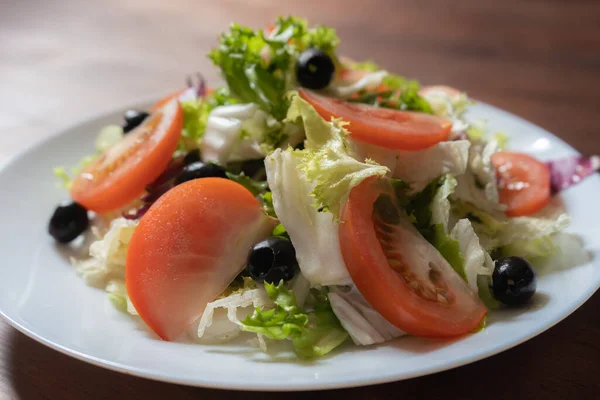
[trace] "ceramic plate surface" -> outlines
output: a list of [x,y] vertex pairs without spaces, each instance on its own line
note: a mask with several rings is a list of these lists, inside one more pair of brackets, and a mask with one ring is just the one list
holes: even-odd
[[[536,301],[524,310],[492,312],[487,328],[480,333],[451,342],[404,338],[376,347],[363,348],[347,345],[330,357],[309,363],[296,361],[293,357],[271,358],[245,344],[214,346],[161,342],[151,335],[130,317],[119,312],[112,306],[103,291],[87,286],[69,264],[67,252],[56,246],[47,232],[48,219],[57,203],[67,197],[65,191],[57,187],[51,168],[60,165],[75,165],[80,157],[93,152],[94,138],[102,126],[121,121],[122,109],[66,129],[9,161],[0,172],[2,195],[0,241],[3,251],[0,267],[0,312],[11,325],[34,339],[59,351],[99,366],[152,379],[198,386],[251,390],[302,390],[347,387],[379,383],[410,378],[460,366],[501,352],[541,333],[573,312],[594,293],[600,284],[600,215],[597,211],[597,196],[600,191],[600,177],[593,176],[562,194],[562,201],[574,220],[568,230],[580,234],[593,258],[591,262],[566,270],[553,271],[540,277]],[[484,104],[478,104],[471,109],[470,116],[487,119],[493,131],[499,130],[512,134],[508,147],[531,153],[543,160],[576,154],[572,148],[546,131],[506,112]]]

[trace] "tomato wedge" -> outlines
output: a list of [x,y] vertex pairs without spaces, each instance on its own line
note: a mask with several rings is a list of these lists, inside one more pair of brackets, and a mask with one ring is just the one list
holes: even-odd
[[353,138],[368,143],[392,149],[411,150],[418,150],[430,147],[439,142],[446,140],[452,127],[451,121],[438,117],[422,113],[380,108],[358,103],[352,103],[342,100],[319,95],[301,88],[300,93],[301,97],[312,105],[321,116],[327,120],[333,117],[342,119],[350,123],[348,128]]
[[513,217],[531,215],[548,205],[551,199],[550,174],[549,168],[543,163],[531,156],[523,153],[502,151],[495,153],[492,157],[492,163],[495,167],[498,180],[499,198],[500,203],[507,205],[506,215]]
[[77,176],[73,182],[70,194],[73,199],[81,204],[89,210],[101,213],[116,210],[126,205],[138,197],[143,193],[145,186],[155,180],[163,171],[171,159],[180,137],[183,123],[183,113],[178,101],[171,101],[153,113],[138,127],[128,134],[119,142],[110,148]]
[[352,190],[342,212],[343,223],[339,225],[340,244],[344,260],[354,283],[369,303],[387,320],[399,328],[413,335],[431,337],[449,337],[463,335],[477,328],[486,314],[487,310],[477,295],[453,269],[443,257],[416,229],[398,206],[390,184],[384,180],[371,178],[364,181]]
[[127,291],[134,306],[140,316],[153,331],[164,340],[174,340],[202,315],[205,306],[223,292],[243,268],[251,246],[269,235],[276,224],[275,220],[265,215],[260,204],[247,189],[235,182],[219,178],[204,178],[186,182],[175,187],[159,198],[142,218],[130,241],[126,263],[126,281]]

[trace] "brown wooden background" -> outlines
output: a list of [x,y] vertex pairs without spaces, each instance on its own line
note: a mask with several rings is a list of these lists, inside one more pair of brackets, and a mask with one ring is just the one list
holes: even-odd
[[[372,58],[391,70],[421,80],[424,84],[444,83],[464,89],[477,98],[513,112],[559,135],[584,153],[600,153],[600,0],[453,0],[382,0],[356,1],[300,0],[292,2],[269,0],[103,0],[99,1],[57,0],[0,0],[0,163],[19,150],[66,125],[153,94],[166,93],[182,85],[185,74],[200,70],[213,82],[217,75],[204,55],[215,42],[215,36],[233,20],[252,26],[263,26],[279,14],[295,14],[336,27],[342,39],[341,51],[357,59]],[[577,312],[544,334],[510,351],[462,368],[404,382],[354,389],[310,394],[311,398],[420,399],[600,399],[600,295],[595,296]],[[277,399],[282,395],[218,391],[165,384],[114,373],[78,361],[41,346],[0,321],[0,398],[46,399],[154,399]],[[305,397],[303,393],[286,395],[288,399]]]

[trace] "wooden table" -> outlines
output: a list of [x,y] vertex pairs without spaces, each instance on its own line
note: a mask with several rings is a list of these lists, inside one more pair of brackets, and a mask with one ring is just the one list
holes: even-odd
[[[402,1],[386,0],[352,1],[302,0],[289,7],[281,1],[249,0],[196,1],[190,0],[106,0],[90,2],[71,0],[0,1],[0,162],[58,129],[101,112],[180,87],[186,74],[199,70],[213,82],[217,76],[205,55],[217,36],[233,20],[256,27],[265,25],[279,14],[293,13],[336,28],[343,39],[342,52],[357,59],[372,58],[390,70],[420,79],[425,84],[444,83],[467,90],[474,97],[513,112],[557,134],[584,153],[599,153],[600,95],[600,2],[580,0],[561,1],[485,0],[442,1],[438,0]],[[591,399],[600,397],[600,295],[596,295],[579,310],[551,330],[516,348],[468,366],[422,378],[371,387],[310,394],[313,398],[341,397],[355,398],[496,399]],[[258,394],[201,389],[165,384],[119,374],[80,362],[47,348],[0,322],[0,398],[98,399],[115,398],[229,399],[280,398],[278,394]],[[299,392],[285,398],[305,398]]]

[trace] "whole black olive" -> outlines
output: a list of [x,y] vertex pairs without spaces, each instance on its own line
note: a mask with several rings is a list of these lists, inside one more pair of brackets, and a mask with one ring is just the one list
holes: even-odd
[[289,239],[282,237],[274,236],[260,242],[253,246],[248,258],[247,268],[250,276],[257,282],[265,282],[277,284],[282,280],[287,281],[291,280],[296,274],[299,268],[294,247]]
[[318,49],[310,48],[300,54],[297,61],[296,70],[296,76],[298,83],[303,87],[316,90],[326,88],[334,77],[335,66],[330,56],[326,53]]
[[495,262],[495,266],[492,277],[492,289],[494,296],[498,301],[511,306],[525,304],[534,294],[537,287],[537,281],[536,274],[532,266],[528,261],[521,257],[512,256],[500,258]]
[[61,243],[69,243],[86,230],[89,224],[89,220],[87,210],[79,204],[75,202],[67,202],[58,206],[55,210],[50,220],[48,230],[50,235],[56,240]]

